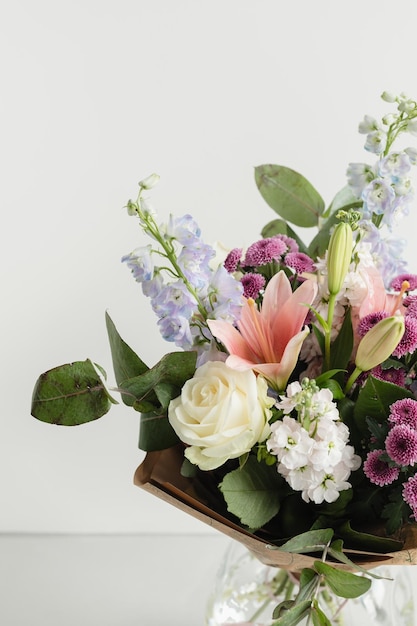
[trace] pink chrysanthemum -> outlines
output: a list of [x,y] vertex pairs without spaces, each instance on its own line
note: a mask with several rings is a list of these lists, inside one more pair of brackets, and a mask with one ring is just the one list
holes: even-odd
[[400,275],[393,279],[390,286],[394,290],[400,292],[402,289],[403,282],[406,281],[411,285],[407,289],[407,291],[412,291],[417,289],[417,274],[411,274],[405,273]]
[[417,503],[417,476],[415,475],[410,477],[407,481],[403,486],[403,490],[402,495],[404,501],[410,506],[413,511],[414,518],[416,519]]
[[278,260],[288,247],[282,240],[277,237],[272,237],[259,240],[253,244],[247,249],[244,261],[245,266],[255,267],[264,265],[274,260]]
[[390,407],[390,414],[388,419],[391,424],[404,424],[417,431],[417,401],[411,398],[404,398],[393,403]]
[[384,369],[381,365],[379,365],[372,369],[371,374],[374,377],[380,380],[386,381],[401,387],[405,387],[405,379],[406,377],[404,368],[388,368]]
[[283,234],[279,234],[274,237],[282,241],[286,244],[288,253],[296,253],[299,251],[299,247],[297,243],[293,238]]
[[396,348],[393,352],[393,356],[400,357],[413,352],[417,347],[417,319],[411,316],[405,316],[404,321],[405,329],[404,334]]
[[224,266],[227,272],[231,273],[235,272],[239,263],[241,259],[242,253],[242,248],[233,248],[228,254],[224,262]]
[[284,259],[284,264],[288,267],[293,268],[298,275],[304,272],[314,272],[315,266],[313,260],[307,255],[303,253],[299,252],[289,252]]
[[260,290],[264,288],[266,281],[265,277],[260,274],[254,273],[247,273],[242,277],[241,282],[243,286],[244,290],[243,295],[247,298],[251,298],[255,300],[259,295]]
[[409,295],[404,298],[402,303],[404,307],[406,307],[405,315],[407,316],[409,315],[412,317],[417,317],[417,295]]
[[394,425],[390,431],[385,441],[385,448],[390,458],[396,463],[401,466],[413,466],[417,461],[417,432],[409,426],[404,424]]
[[388,317],[388,313],[385,311],[376,311],[378,312],[373,312],[363,317],[359,322],[357,328],[357,332],[360,337],[362,337],[374,326],[380,321],[385,318]]
[[389,485],[397,479],[399,475],[400,469],[399,467],[393,467],[387,462],[380,458],[385,452],[382,450],[375,450],[368,453],[367,457],[363,465],[364,472],[368,479],[374,484],[381,486]]

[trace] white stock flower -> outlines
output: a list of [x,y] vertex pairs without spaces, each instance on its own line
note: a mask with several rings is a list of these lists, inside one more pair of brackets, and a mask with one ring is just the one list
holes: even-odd
[[286,396],[282,396],[276,406],[286,413],[295,412],[298,419],[287,414],[271,425],[271,434],[267,442],[267,448],[271,454],[277,456],[277,470],[294,490],[299,491],[306,502],[312,501],[319,505],[322,501],[334,502],[341,491],[352,487],[347,480],[351,472],[359,467],[361,462],[360,457],[354,453],[354,448],[348,444],[349,436],[349,429],[341,420],[330,389],[319,389],[314,381],[305,380],[301,383],[293,383],[287,387]]
[[270,416],[270,408],[275,400],[267,396],[267,384],[263,378],[254,374],[252,370],[240,371],[232,369],[221,361],[213,362],[209,361],[197,369],[193,377],[186,382],[179,397],[171,401],[168,411],[169,420],[179,438],[190,447],[185,448],[185,456],[192,463],[204,470],[214,469],[222,465],[229,459],[237,458],[250,450],[258,442],[265,440],[270,431],[268,420]]

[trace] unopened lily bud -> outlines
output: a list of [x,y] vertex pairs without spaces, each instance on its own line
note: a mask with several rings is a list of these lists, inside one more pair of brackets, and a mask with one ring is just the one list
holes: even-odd
[[154,173],[139,182],[139,186],[143,189],[149,190],[150,189],[154,187],[158,182],[160,178],[159,174]]
[[358,348],[355,361],[356,367],[362,371],[369,371],[380,364],[391,356],[403,336],[405,329],[404,318],[398,314],[381,320],[366,333],[360,342]]
[[352,250],[352,228],[348,223],[342,222],[337,225],[330,239],[327,256],[328,282],[328,287],[330,295],[335,295],[340,291],[351,262]]

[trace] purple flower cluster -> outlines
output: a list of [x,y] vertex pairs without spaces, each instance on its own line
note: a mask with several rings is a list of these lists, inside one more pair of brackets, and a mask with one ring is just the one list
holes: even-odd
[[399,478],[401,474],[409,475],[412,471],[412,475],[403,485],[403,500],[412,508],[413,515],[417,520],[417,475],[413,469],[417,462],[417,400],[410,398],[404,398],[391,404],[388,420],[388,432],[385,438],[384,448],[380,447],[369,452],[363,466],[364,472],[370,482],[381,487],[391,484]]
[[228,254],[224,262],[224,266],[229,273],[241,273],[241,280],[244,290],[244,296],[256,300],[262,293],[270,276],[283,268],[295,279],[302,280],[302,273],[311,273],[315,271],[315,265],[312,259],[306,254],[299,251],[299,247],[294,238],[281,234],[259,240],[250,245],[244,254],[242,248],[234,248]]
[[[201,354],[209,350],[213,338],[205,322],[207,318],[234,321],[239,318],[242,303],[243,287],[223,266],[212,268],[211,263],[215,256],[215,249],[202,241],[200,227],[190,215],[175,218],[171,216],[167,224],[161,226],[155,230],[154,239],[161,245],[157,247],[150,245],[137,249],[122,258],[131,271],[133,276],[142,286],[143,293],[150,298],[152,307],[158,318],[158,326],[163,338],[186,350],[196,349]],[[156,266],[153,259],[163,259],[163,264]]]

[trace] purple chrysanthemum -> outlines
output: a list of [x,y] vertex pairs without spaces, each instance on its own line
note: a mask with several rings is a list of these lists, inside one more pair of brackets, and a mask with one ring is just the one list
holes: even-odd
[[388,419],[391,424],[404,424],[417,431],[417,401],[411,398],[404,398],[393,403],[390,407],[390,414]]
[[224,262],[224,266],[226,270],[230,273],[235,272],[239,263],[241,259],[242,253],[242,248],[233,248],[228,254]]
[[396,463],[401,466],[413,466],[417,461],[417,432],[409,426],[404,424],[394,425],[390,431],[385,441],[386,450],[390,458]]
[[367,315],[362,318],[359,323],[357,327],[357,332],[360,337],[362,337],[373,327],[380,321],[385,318],[388,317],[388,313],[385,311],[377,311],[379,312],[374,312]]
[[400,357],[413,352],[417,347],[417,319],[409,315],[404,317],[404,322],[405,330],[403,335],[399,343],[393,352],[393,356]]
[[296,253],[299,251],[299,247],[297,243],[293,238],[283,234],[278,234],[280,235],[275,235],[275,238],[280,240],[284,242],[286,245],[287,249],[287,253]]
[[409,315],[412,317],[417,317],[417,295],[408,295],[403,299],[402,303],[404,307],[406,307],[405,315],[407,316]]
[[243,264],[246,266],[255,267],[264,265],[274,260],[278,260],[285,251],[286,251],[287,247],[283,240],[277,237],[268,238],[262,239],[254,243],[247,249]]
[[284,264],[288,267],[293,268],[298,275],[304,272],[314,272],[315,266],[313,260],[307,255],[303,253],[299,252],[289,252],[284,259]]
[[371,370],[372,376],[380,380],[392,383],[398,386],[403,387],[405,386],[405,370],[402,368],[388,368],[384,369],[380,364]]
[[402,290],[403,282],[406,281],[411,285],[405,291],[412,291],[417,289],[417,275],[415,274],[403,273],[405,274],[401,274],[392,280],[390,287],[394,290],[399,292]]
[[399,477],[400,467],[393,467],[387,462],[380,457],[386,453],[382,450],[375,450],[370,452],[369,452],[363,466],[364,473],[371,482],[379,486],[384,486],[392,483]]
[[244,289],[243,293],[244,297],[249,298],[256,299],[259,295],[260,290],[264,288],[266,281],[265,277],[260,274],[254,273],[247,273],[242,277],[241,282]]
[[416,518],[417,504],[417,476],[415,475],[408,479],[406,483],[404,483],[403,488],[402,496],[404,500],[410,507],[413,511],[414,518]]

